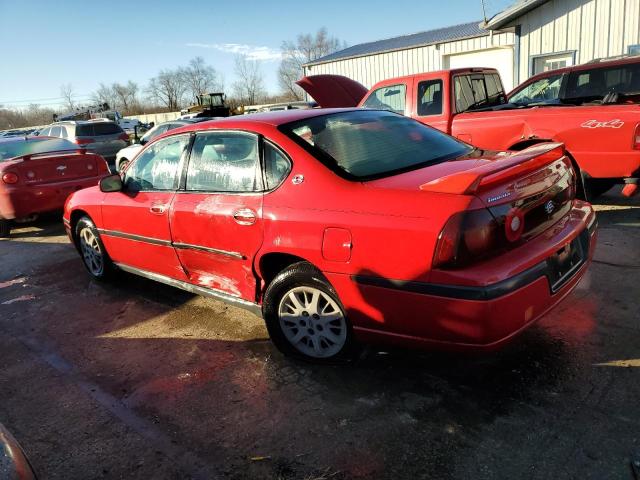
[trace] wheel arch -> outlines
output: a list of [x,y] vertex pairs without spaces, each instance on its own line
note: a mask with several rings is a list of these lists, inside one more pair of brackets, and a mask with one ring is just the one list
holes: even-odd
[[78,222],[81,218],[85,216],[91,219],[91,216],[84,210],[80,209],[76,209],[71,212],[70,217],[70,222],[71,232],[74,242],[76,249],[79,249],[76,233],[76,227]]
[[260,256],[255,266],[256,274],[258,278],[257,287],[256,298],[260,299],[267,287],[271,282],[281,271],[294,264],[300,262],[307,262],[319,270],[317,265],[307,259],[291,253],[274,251],[265,253]]

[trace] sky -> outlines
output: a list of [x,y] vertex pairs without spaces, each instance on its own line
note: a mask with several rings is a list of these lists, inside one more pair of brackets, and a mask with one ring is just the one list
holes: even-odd
[[[365,1],[327,0],[310,2],[298,0],[154,0],[125,1],[121,0],[0,0],[0,106],[20,108],[34,103],[55,108],[60,104],[60,85],[71,83],[78,102],[85,102],[101,83],[135,81],[142,87],[161,70],[184,66],[194,57],[201,56],[223,76],[226,93],[232,93],[234,56],[241,53],[259,61],[268,93],[278,93],[277,72],[282,41],[295,39],[299,33],[313,33],[325,26],[330,34],[351,45],[483,19],[481,0],[373,0]],[[511,4],[514,0],[485,0],[488,17]]]

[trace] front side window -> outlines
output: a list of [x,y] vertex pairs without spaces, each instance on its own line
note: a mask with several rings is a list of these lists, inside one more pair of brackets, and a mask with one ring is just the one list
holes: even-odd
[[397,85],[381,87],[371,93],[362,106],[368,108],[393,111],[394,113],[404,114],[406,101],[406,87],[403,83]]
[[262,190],[258,143],[258,139],[256,135],[239,132],[209,132],[197,134],[192,149],[187,170],[186,191],[223,192],[253,192]]
[[442,80],[430,80],[428,81],[423,81],[418,84],[418,96],[417,111],[419,116],[437,115],[442,113]]
[[308,150],[320,161],[336,173],[350,180],[360,181],[383,177],[437,163],[469,153],[472,147],[419,122],[390,112],[357,110],[313,117],[281,126],[281,130]]
[[543,78],[533,82],[510,97],[509,102],[518,105],[528,105],[534,103],[557,103],[559,100],[559,94],[563,75],[559,74]]
[[140,191],[173,190],[177,188],[177,175],[181,157],[189,143],[189,135],[178,135],[160,140],[149,147],[136,158],[133,163],[126,171],[124,182],[127,191]]

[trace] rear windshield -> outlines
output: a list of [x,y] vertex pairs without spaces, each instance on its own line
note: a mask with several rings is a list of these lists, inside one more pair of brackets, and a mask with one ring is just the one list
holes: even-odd
[[345,178],[353,180],[366,180],[384,177],[447,160],[470,152],[472,147],[436,130],[401,115],[386,111],[357,110],[325,115],[306,119],[281,126],[280,129],[312,153],[317,158],[334,171]]
[[101,122],[95,122],[97,123],[84,124],[80,124],[76,126],[76,136],[93,136],[108,135],[119,134],[124,131],[115,123]]
[[7,160],[11,158],[32,154],[54,151],[77,150],[78,146],[64,139],[35,139],[25,140],[22,139],[13,141],[0,141],[0,161]]
[[595,68],[592,70],[584,70],[571,72],[568,77],[565,96],[565,100],[569,101],[576,100],[585,100],[589,101],[600,100],[609,93],[616,93],[626,95],[640,95],[640,63],[622,65],[606,68]]
[[503,89],[500,78],[498,74],[475,74],[471,75],[459,75],[454,78],[454,92],[456,108],[456,112],[460,113],[466,111],[497,106],[505,103],[505,98]]

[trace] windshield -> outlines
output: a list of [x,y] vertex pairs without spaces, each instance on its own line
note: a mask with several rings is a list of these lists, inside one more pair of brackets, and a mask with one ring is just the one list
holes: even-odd
[[472,147],[434,129],[406,117],[387,111],[357,110],[319,116],[306,119],[281,126],[280,129],[306,148],[330,168],[343,177],[354,180],[364,180],[378,178],[422,167],[457,157],[469,153]]
[[559,103],[559,95],[562,78],[562,74],[558,74],[543,78],[533,82],[524,88],[515,93],[509,98],[509,102],[518,105],[528,105],[534,103]]
[[44,153],[53,151],[76,150],[78,146],[64,139],[37,139],[33,138],[28,140],[18,139],[11,141],[0,141],[0,162],[11,158],[38,153]]

